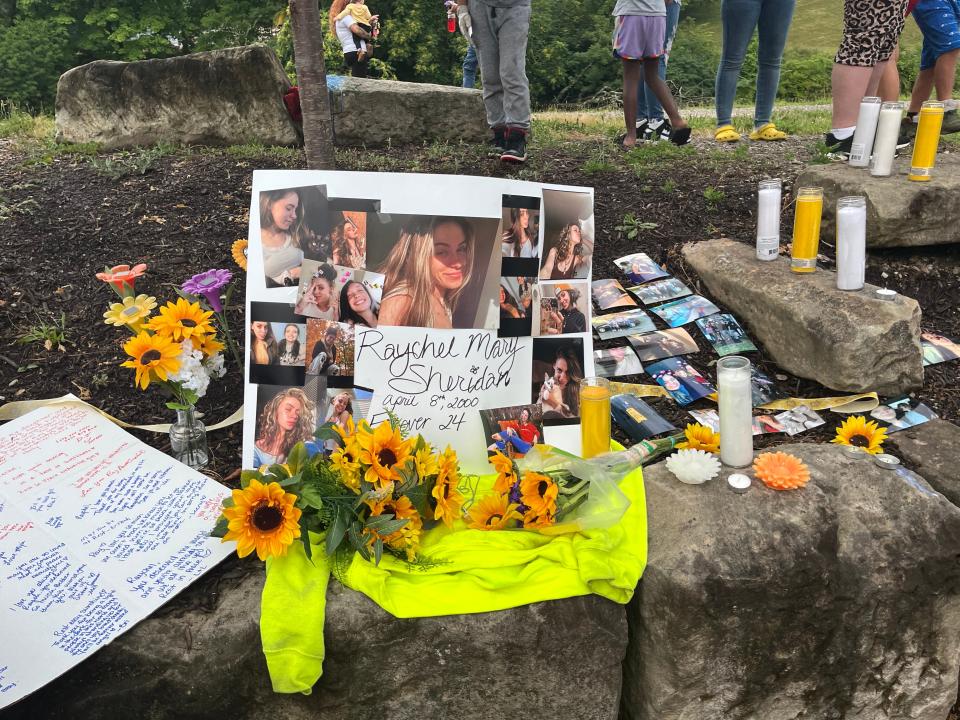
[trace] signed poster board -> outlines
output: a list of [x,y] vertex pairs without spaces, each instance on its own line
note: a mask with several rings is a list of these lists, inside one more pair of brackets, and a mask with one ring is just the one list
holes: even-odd
[[491,178],[407,174],[306,171],[256,171],[254,175],[249,228],[244,463],[247,467],[282,461],[296,442],[309,440],[320,424],[365,418],[376,424],[394,413],[411,433],[421,433],[437,447],[454,446],[465,472],[488,472],[487,445],[480,411],[529,403],[542,409],[545,442],[579,453],[579,383],[593,372],[589,295],[594,241],[593,190]]

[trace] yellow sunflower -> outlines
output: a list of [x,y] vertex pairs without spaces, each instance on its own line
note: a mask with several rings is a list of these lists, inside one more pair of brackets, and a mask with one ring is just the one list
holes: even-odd
[[436,502],[436,507],[434,511],[434,519],[443,521],[451,529],[454,521],[461,515],[461,509],[464,499],[457,489],[460,480],[458,464],[456,453],[448,445],[446,449],[440,456],[438,473],[432,495]]
[[247,270],[247,259],[248,239],[238,239],[232,244],[231,251],[233,258],[237,265],[245,271]]
[[499,530],[506,529],[511,521],[522,520],[517,504],[510,503],[507,496],[494,493],[490,493],[472,506],[468,514],[468,527],[480,530]]
[[415,469],[418,477],[418,482],[422,482],[424,478],[437,474],[439,469],[437,456],[434,455],[430,446],[426,445],[415,452],[413,456]]
[[142,332],[126,342],[123,347],[125,352],[133,359],[121,363],[121,367],[135,368],[135,385],[145,390],[153,380],[167,380],[169,374],[176,373],[180,367],[178,359],[180,352],[180,347],[169,338]]
[[148,327],[161,335],[167,336],[178,342],[189,339],[216,333],[210,321],[212,311],[203,311],[198,303],[190,303],[183,298],[179,298],[175,303],[169,302],[159,310],[159,315],[152,318],[149,323]]
[[301,535],[299,524],[301,510],[295,507],[296,496],[285,492],[279,484],[274,482],[264,484],[252,478],[246,490],[232,490],[234,506],[223,510],[223,515],[228,519],[228,531],[222,541],[236,540],[238,556],[245,557],[255,549],[260,560],[284,555],[293,541]]
[[105,323],[117,326],[128,326],[135,334],[140,332],[144,321],[157,306],[156,298],[141,293],[135,297],[130,295],[123,298],[122,302],[110,304],[108,312],[103,313]]
[[498,474],[493,487],[494,492],[507,493],[517,481],[517,477],[513,460],[502,453],[498,451],[490,458],[490,460]]
[[357,439],[362,449],[360,461],[366,467],[364,479],[371,484],[383,486],[399,479],[399,470],[403,466],[410,454],[413,443],[411,439],[404,440],[401,435],[399,429],[395,428],[388,422],[383,422],[371,433],[357,433]]
[[712,429],[699,423],[694,424],[688,424],[685,429],[686,441],[677,444],[677,448],[682,449],[686,448],[703,450],[715,454],[719,453],[720,447],[720,433],[714,433]]
[[528,470],[522,477],[520,486],[521,496],[521,502],[535,515],[556,514],[556,501],[560,487],[549,476]]
[[403,527],[393,533],[383,536],[373,528],[365,527],[364,534],[368,545],[372,546],[378,538],[382,539],[384,544],[397,551],[405,553],[408,561],[413,561],[419,548],[422,525],[422,519],[407,496],[402,496],[396,500],[387,499],[376,502],[366,502],[371,509],[371,518],[384,514],[393,514],[395,519],[408,521]]
[[844,421],[836,430],[836,437],[830,442],[858,447],[871,454],[879,454],[882,450],[882,445],[886,438],[886,429],[879,427],[877,423],[873,421],[867,422],[865,416],[853,416]]
[[359,494],[360,484],[360,474],[361,468],[359,461],[361,450],[356,441],[351,438],[340,447],[333,451],[330,457],[331,463],[339,471],[342,484],[354,492]]
[[551,526],[555,523],[555,519],[554,515],[549,513],[537,514],[532,511],[529,511],[523,515],[523,522],[524,528],[531,529],[537,529]]
[[194,348],[201,351],[206,358],[224,350],[226,346],[217,339],[215,334],[207,334],[200,336],[195,336],[191,338]]
[[344,428],[338,423],[333,423],[333,429],[340,437],[343,445],[352,440],[356,432],[356,428],[352,416],[348,415],[346,422],[346,428]]

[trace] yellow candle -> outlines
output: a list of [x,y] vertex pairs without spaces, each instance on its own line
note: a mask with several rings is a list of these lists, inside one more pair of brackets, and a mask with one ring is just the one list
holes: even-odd
[[931,177],[931,172],[934,166],[944,113],[944,103],[928,101],[923,103],[917,128],[911,164],[911,171],[907,179],[914,181],[929,181]]
[[611,425],[611,393],[608,381],[603,378],[586,378],[581,382],[580,393],[580,404],[582,443],[581,452],[582,458],[591,458],[610,451]]
[[823,199],[823,189],[818,187],[810,188],[799,188],[796,202],[791,259],[791,270],[800,273],[807,273],[816,271],[816,261],[818,250]]

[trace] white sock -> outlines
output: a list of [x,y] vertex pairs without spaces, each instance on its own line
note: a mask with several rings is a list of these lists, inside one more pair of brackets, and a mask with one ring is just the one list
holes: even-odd
[[853,135],[855,130],[855,125],[850,127],[838,128],[831,128],[831,134],[838,140],[843,140],[848,138]]
[[956,110],[960,104],[957,100],[953,99],[949,99],[944,101],[945,111]]

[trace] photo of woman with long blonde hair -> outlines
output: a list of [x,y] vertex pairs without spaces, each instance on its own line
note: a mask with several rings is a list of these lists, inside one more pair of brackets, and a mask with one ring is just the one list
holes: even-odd
[[[299,442],[305,442],[312,439],[316,428],[316,405],[301,388],[292,387],[281,390],[264,406],[258,418],[254,454],[254,467],[284,462],[292,448]],[[262,385],[261,392],[266,388]]]
[[454,312],[461,294],[469,282],[473,271],[474,255],[474,230],[472,224],[463,218],[449,217],[435,217],[428,226],[402,229],[398,240],[377,272],[385,274],[384,288],[385,292],[380,307],[379,324],[439,328],[452,328]]
[[262,191],[259,196],[261,242],[265,277],[268,287],[296,284],[299,277],[303,254],[299,240],[300,235],[303,230],[303,208],[300,195],[297,189],[281,189],[277,190]]

